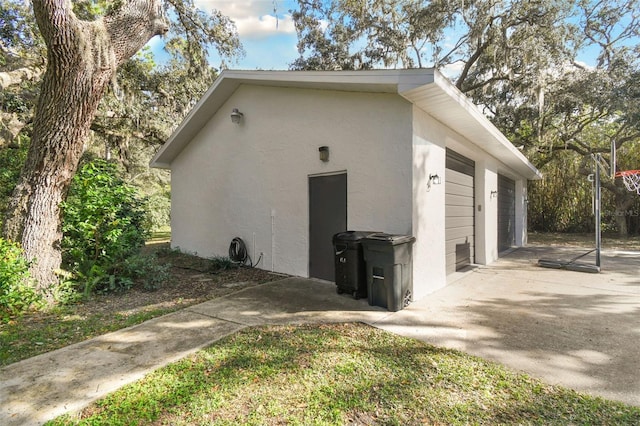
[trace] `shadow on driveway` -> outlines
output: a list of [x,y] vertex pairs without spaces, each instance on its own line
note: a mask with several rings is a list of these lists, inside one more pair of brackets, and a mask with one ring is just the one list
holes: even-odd
[[374,325],[431,343],[462,350],[529,373],[550,383],[559,384],[581,391],[640,406],[640,253],[604,252],[602,258],[603,272],[596,274],[542,268],[536,265],[539,258],[571,259],[581,250],[533,247],[517,250],[489,266],[475,269],[453,283]]

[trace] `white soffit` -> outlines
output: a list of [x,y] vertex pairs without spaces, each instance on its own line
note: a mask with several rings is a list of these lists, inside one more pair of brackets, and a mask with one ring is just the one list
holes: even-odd
[[533,180],[543,177],[537,169],[491,122],[469,99],[441,74],[437,71],[433,83],[398,93],[413,104],[458,133],[524,177]]

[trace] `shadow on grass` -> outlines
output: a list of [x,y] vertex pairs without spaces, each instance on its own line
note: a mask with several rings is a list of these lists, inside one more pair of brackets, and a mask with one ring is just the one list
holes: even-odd
[[[158,422],[175,424],[214,423],[253,424],[298,423],[344,424],[363,415],[377,423],[404,424],[440,423],[446,424],[493,423],[593,423],[618,424],[640,421],[640,410],[579,395],[571,391],[547,385],[523,375],[512,373],[492,363],[455,351],[437,348],[360,324],[314,326],[272,326],[249,329],[222,340],[193,356],[152,373],[140,382],[125,387],[85,411],[88,423],[101,425],[101,419],[114,423]],[[67,416],[51,424],[70,424],[74,420]]]

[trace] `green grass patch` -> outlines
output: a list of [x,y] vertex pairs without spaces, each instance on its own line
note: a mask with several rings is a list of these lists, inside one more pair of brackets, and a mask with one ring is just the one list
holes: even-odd
[[163,228],[163,229],[152,231],[150,238],[147,240],[147,244],[151,244],[167,242],[170,241],[171,236],[171,232],[170,228]]
[[6,324],[0,324],[0,366],[5,365],[57,349],[107,333],[138,324],[150,319],[180,309],[151,309],[136,313],[118,312],[114,313],[110,312],[89,314],[85,312],[79,314],[75,305],[57,307],[47,312],[36,313],[19,318]]
[[276,424],[309,425],[375,424],[396,425],[431,424],[640,424],[640,408],[583,395],[561,387],[549,385],[525,375],[513,372],[493,363],[456,351],[438,348],[361,324],[310,326],[271,326],[248,329],[228,337],[193,355],[159,370],[95,403],[79,414],[62,416],[48,424],[125,425],[144,424],[199,425],[267,425]]

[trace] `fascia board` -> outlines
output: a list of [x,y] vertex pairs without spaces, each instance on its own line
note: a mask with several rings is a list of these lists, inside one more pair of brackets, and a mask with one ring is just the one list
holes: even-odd
[[541,179],[542,175],[537,169],[491,122],[478,107],[474,104],[445,77],[437,71],[434,74],[434,83],[404,91],[399,94],[445,125],[463,136],[526,178],[533,180]]

